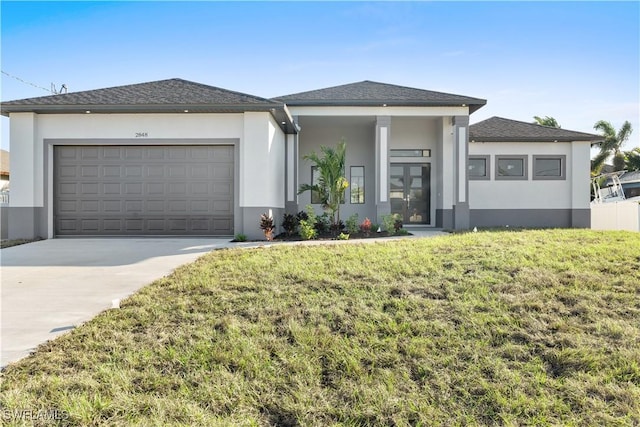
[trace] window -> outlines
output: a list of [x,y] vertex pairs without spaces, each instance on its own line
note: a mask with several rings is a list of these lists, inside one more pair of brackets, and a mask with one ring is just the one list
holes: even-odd
[[[312,166],[311,169],[311,185],[317,185],[319,182],[320,173],[316,166]],[[320,197],[316,191],[311,191],[311,204],[319,204],[323,202],[320,199]]]
[[390,157],[431,157],[431,150],[429,149],[390,149]]
[[566,180],[566,175],[565,167],[566,161],[566,155],[535,155],[533,158],[533,171],[534,169],[533,178],[535,180]]
[[495,176],[496,180],[527,180],[528,177],[527,172],[527,165],[528,159],[526,155],[515,155],[513,156],[496,156],[496,168]]
[[489,180],[490,178],[489,172],[490,156],[470,156],[468,164],[468,175],[470,180]]
[[351,178],[350,189],[350,202],[353,204],[365,204],[365,195],[364,172],[364,166],[351,166],[350,171]]

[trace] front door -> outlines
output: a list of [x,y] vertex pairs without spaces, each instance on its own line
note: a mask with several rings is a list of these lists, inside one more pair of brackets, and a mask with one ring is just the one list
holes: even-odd
[[431,211],[430,206],[430,181],[431,171],[430,164],[418,164],[392,163],[390,170],[390,190],[391,214],[400,214],[404,224],[430,224],[431,220],[430,215]]

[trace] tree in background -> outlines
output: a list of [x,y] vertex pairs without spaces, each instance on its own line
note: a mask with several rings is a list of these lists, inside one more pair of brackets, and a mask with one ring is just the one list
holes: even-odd
[[542,118],[538,116],[534,116],[534,123],[537,124],[544,126],[556,128],[561,128],[561,127],[558,123],[555,118],[548,116],[544,116],[546,117]]
[[613,166],[616,171],[625,169],[625,156],[620,149],[628,139],[632,132],[632,128],[629,121],[625,121],[620,130],[616,132],[616,130],[610,122],[601,120],[594,125],[594,129],[600,131],[605,140],[592,144],[600,149],[599,153],[594,158],[591,163],[592,174],[596,175],[600,173],[603,165],[607,159],[613,155]]
[[330,213],[333,225],[337,225],[340,220],[339,212],[340,204],[344,202],[344,194],[348,184],[345,174],[346,143],[343,139],[335,149],[323,146],[320,147],[322,158],[315,151],[305,156],[304,159],[312,161],[316,166],[319,173],[318,182],[314,184],[302,184],[299,188],[298,194],[308,191],[312,191],[317,194],[324,209]]
[[637,147],[629,151],[624,152],[625,162],[625,169],[629,171],[640,171],[640,147]]

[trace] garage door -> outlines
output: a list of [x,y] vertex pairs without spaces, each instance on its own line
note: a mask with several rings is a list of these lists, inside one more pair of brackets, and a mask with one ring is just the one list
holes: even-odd
[[55,146],[54,151],[54,219],[56,235],[233,235],[233,146]]

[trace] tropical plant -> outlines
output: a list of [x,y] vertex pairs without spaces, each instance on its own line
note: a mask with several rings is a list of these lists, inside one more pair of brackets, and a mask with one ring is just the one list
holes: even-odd
[[600,131],[605,140],[592,144],[600,149],[599,153],[591,160],[591,170],[594,175],[599,174],[602,167],[606,160],[613,155],[613,164],[615,170],[623,170],[625,167],[625,157],[621,150],[621,148],[628,139],[632,132],[632,127],[629,121],[625,121],[621,128],[617,132],[611,123],[607,121],[601,120],[594,125],[594,129]]
[[312,152],[304,157],[305,160],[309,160],[314,163],[319,173],[318,182],[314,184],[304,184],[299,187],[298,195],[306,191],[311,191],[317,194],[324,210],[330,213],[332,224],[337,224],[340,219],[339,212],[341,203],[344,203],[344,194],[348,184],[345,174],[346,142],[343,140],[334,148],[323,146],[320,147],[322,156],[315,152]]
[[371,231],[372,224],[369,218],[367,217],[366,217],[360,226],[360,229],[365,236],[369,236]]
[[302,211],[298,213],[297,218],[304,218],[299,220],[299,232],[300,236],[303,240],[307,240],[314,239],[317,235],[317,231],[315,227],[317,219],[313,206],[307,204],[306,208],[306,212]]
[[350,236],[349,234],[341,233],[335,238],[338,240],[348,240]]
[[355,234],[359,232],[360,230],[358,222],[358,214],[354,212],[346,221],[346,228],[348,233],[351,234]]
[[283,216],[282,228],[283,228],[288,236],[290,236],[294,234],[295,233],[298,226],[299,222],[296,215],[285,213]]
[[273,240],[273,232],[275,229],[275,225],[273,219],[267,213],[263,213],[260,218],[260,227],[263,231],[266,239],[269,241]]
[[390,214],[386,215],[383,215],[381,219],[382,219],[383,229],[386,231],[390,234],[395,234],[396,230],[396,222],[399,218],[399,214]]
[[640,147],[637,147],[629,151],[624,152],[625,160],[625,169],[629,171],[640,171]]
[[534,123],[537,124],[544,126],[556,128],[561,128],[561,127],[558,123],[555,118],[548,116],[544,116],[546,117],[542,118],[538,116],[534,116]]

